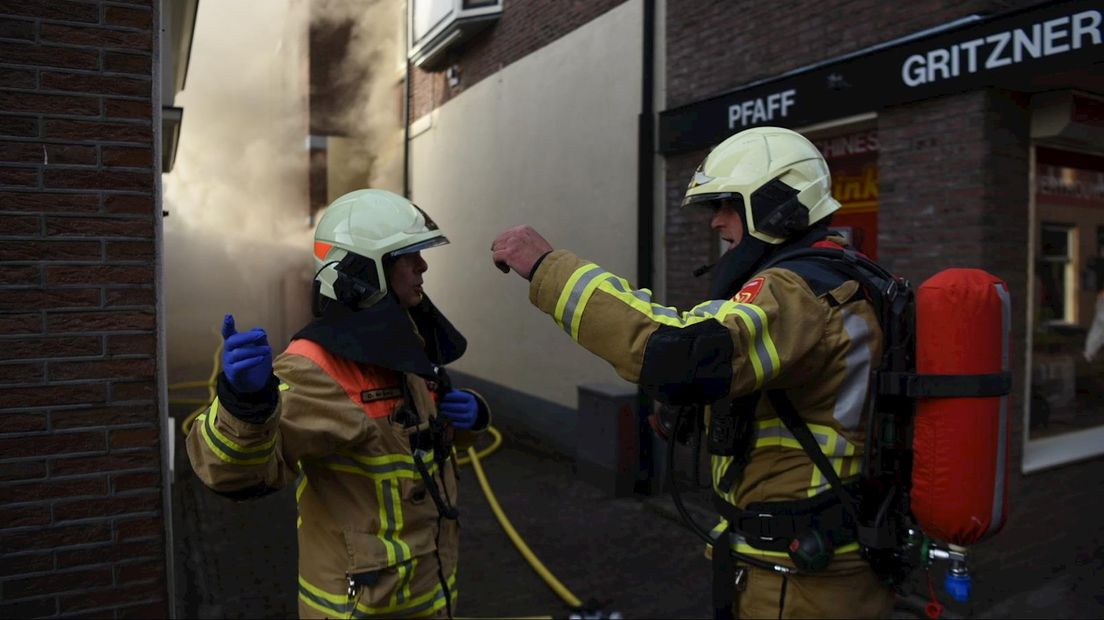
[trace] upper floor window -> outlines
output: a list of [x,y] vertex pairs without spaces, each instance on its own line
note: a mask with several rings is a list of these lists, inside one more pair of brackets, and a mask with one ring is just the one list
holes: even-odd
[[419,67],[430,70],[439,69],[446,52],[497,20],[502,12],[502,0],[410,0],[410,10],[408,18],[409,38],[408,57]]

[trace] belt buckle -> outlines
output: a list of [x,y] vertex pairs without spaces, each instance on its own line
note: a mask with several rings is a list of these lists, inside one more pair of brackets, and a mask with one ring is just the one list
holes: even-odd
[[[768,533],[773,534],[773,530],[770,525],[775,517],[773,514],[765,513],[757,513],[757,518],[761,520],[760,522],[761,526],[757,537],[764,540],[774,540],[774,536],[762,535]],[[768,532],[763,530],[771,530]]]

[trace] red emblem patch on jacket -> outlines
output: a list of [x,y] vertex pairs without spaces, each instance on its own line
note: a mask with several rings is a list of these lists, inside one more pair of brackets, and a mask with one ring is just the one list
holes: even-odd
[[750,303],[756,298],[763,286],[765,281],[764,277],[756,277],[746,283],[731,300],[740,303]]

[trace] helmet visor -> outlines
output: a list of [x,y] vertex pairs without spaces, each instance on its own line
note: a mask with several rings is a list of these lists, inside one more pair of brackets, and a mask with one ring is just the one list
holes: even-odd
[[392,251],[387,256],[394,257],[421,251],[430,248],[448,244],[449,240],[442,235]]
[[733,192],[721,192],[719,193],[711,193],[691,195],[685,196],[681,206],[684,207],[692,205],[711,206],[718,206],[722,200],[734,200],[738,202],[742,201],[740,194]]

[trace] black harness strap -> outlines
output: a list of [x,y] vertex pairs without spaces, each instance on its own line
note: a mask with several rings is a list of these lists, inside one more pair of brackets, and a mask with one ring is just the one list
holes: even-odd
[[714,613],[714,618],[718,620],[728,620],[734,617],[732,607],[735,602],[736,588],[735,580],[736,576],[735,564],[733,560],[731,551],[732,539],[732,531],[731,526],[717,535],[713,542],[712,561],[713,577],[712,594]]
[[714,507],[733,529],[745,537],[749,545],[759,549],[784,552],[792,540],[811,530],[816,530],[828,537],[837,546],[856,540],[855,523],[834,494],[823,494],[800,500],[749,503],[746,509],[740,509],[714,494]]
[[1006,395],[1011,391],[1012,377],[1010,372],[966,375],[946,375],[920,374],[897,372],[880,372],[879,377],[879,392],[883,394],[904,396],[911,398],[993,397]]
[[831,489],[839,500],[843,508],[857,525],[860,521],[855,505],[855,499],[849,495],[839,477],[816,441],[806,423],[800,417],[789,398],[780,390],[770,390],[766,394],[779,417],[829,483]]
[[[410,434],[411,452],[415,466],[441,516],[451,520],[457,519],[459,513],[456,507],[445,501],[436,482],[426,467],[419,453],[426,447],[434,450],[434,458],[438,465],[438,471],[443,472],[443,463],[450,454],[440,455],[434,436],[441,431],[433,425],[434,420],[429,420],[430,429],[426,431],[416,431]],[[411,413],[416,424],[420,422],[420,417],[417,412],[405,377],[400,377],[400,386],[403,392],[403,406]],[[428,446],[421,446],[428,436]]]

